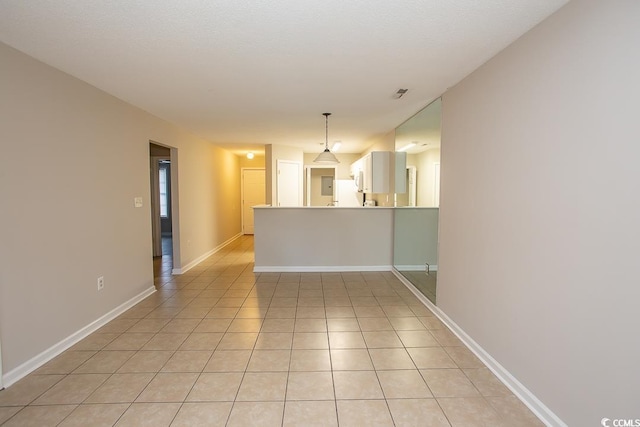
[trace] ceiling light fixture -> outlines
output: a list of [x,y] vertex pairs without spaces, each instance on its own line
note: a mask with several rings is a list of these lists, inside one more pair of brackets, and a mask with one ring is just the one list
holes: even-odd
[[397,151],[402,152],[406,151],[415,146],[417,144],[413,142],[410,143],[398,149]]
[[331,149],[334,153],[338,151],[341,147],[341,141],[335,141]]
[[252,152],[248,152],[246,155],[246,157],[250,160],[254,158],[254,153]]
[[325,150],[317,156],[314,162],[316,163],[320,163],[333,164],[340,163],[334,154],[330,152],[328,145],[328,118],[332,113],[322,113],[325,117],[325,126],[326,130],[325,145]]

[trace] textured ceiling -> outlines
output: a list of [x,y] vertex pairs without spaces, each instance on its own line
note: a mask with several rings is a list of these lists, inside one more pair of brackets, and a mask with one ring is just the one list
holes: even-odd
[[[307,152],[321,151],[325,135],[323,112],[333,112],[329,124],[329,139],[343,141],[343,152],[361,152],[370,140],[396,127],[565,3],[567,0],[327,0],[109,0],[0,0],[0,38],[3,42],[149,112],[185,128],[213,142],[238,148],[259,150],[266,143],[300,146]],[[400,100],[392,96],[400,88],[410,89]]]

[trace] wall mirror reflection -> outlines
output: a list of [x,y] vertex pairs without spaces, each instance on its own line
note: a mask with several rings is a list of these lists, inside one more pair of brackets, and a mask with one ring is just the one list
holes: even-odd
[[438,229],[438,222],[440,191],[440,154],[441,132],[441,99],[438,98],[405,122],[396,129],[395,148],[397,152],[406,153],[406,164],[404,192],[395,194],[394,203],[396,207],[394,229],[394,267],[435,305],[436,300]]

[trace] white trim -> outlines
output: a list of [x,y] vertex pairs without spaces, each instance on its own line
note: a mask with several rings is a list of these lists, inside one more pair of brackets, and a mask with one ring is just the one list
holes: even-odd
[[350,272],[365,271],[369,272],[388,271],[392,271],[392,265],[379,265],[377,266],[255,266],[253,271],[256,272]]
[[89,324],[17,367],[3,375],[2,380],[6,388],[21,379],[58,355],[83,339],[123,313],[156,291],[155,287],[152,286],[135,296]]
[[397,270],[393,268],[392,273],[428,308],[487,366],[505,386],[511,390],[515,396],[519,398],[545,425],[553,427],[567,427],[567,425],[529,390],[521,383],[505,368],[498,362],[460,327],[440,309],[429,300],[419,291]]
[[211,250],[192,261],[185,266],[181,268],[172,268],[172,275],[180,275],[185,273],[203,261],[207,258],[219,251],[226,246],[242,236],[244,234],[239,233]]
[[[399,271],[426,271],[426,265],[422,264],[418,264],[420,265],[394,265],[394,268]],[[435,265],[429,265],[429,271],[437,271],[439,266]]]

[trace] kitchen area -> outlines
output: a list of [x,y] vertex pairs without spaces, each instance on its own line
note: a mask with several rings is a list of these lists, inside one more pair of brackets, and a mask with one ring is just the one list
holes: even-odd
[[255,226],[255,272],[312,272],[395,271],[419,289],[434,303],[437,268],[437,251],[440,143],[440,102],[439,98],[394,130],[374,141],[369,150],[359,154],[336,154],[339,164],[314,164],[315,153],[305,153],[292,147],[267,146],[265,152],[266,184],[266,205],[254,206]]

